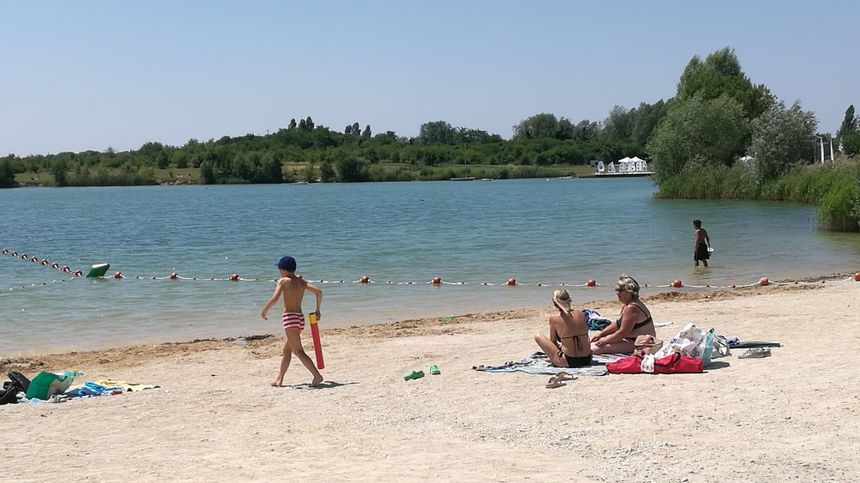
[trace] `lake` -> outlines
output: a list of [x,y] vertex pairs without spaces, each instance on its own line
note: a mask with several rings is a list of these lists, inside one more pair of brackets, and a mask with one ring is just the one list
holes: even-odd
[[[280,332],[279,308],[272,309],[268,322],[259,318],[259,310],[271,294],[277,273],[273,263],[286,253],[298,259],[298,272],[324,289],[323,326],[375,323],[422,316],[439,316],[531,306],[547,306],[552,292],[560,283],[579,284],[594,278],[602,287],[569,289],[575,300],[614,299],[611,286],[620,273],[630,273],[643,284],[664,285],[677,278],[690,285],[725,285],[755,283],[762,275],[777,280],[857,271],[860,235],[817,232],[815,207],[789,203],[654,199],[654,184],[644,179],[558,179],[344,184],[39,188],[0,190],[0,247],[84,271],[96,263],[110,263],[109,275],[120,270],[126,279],[76,279],[50,267],[6,255],[0,257],[0,356],[28,355],[34,351],[81,350],[121,344]],[[710,269],[693,268],[692,219],[701,218],[715,248]],[[438,275],[445,283],[438,287],[428,282]],[[172,272],[190,279],[164,280]],[[514,288],[503,283],[512,276],[519,282]],[[226,281],[234,272],[247,281]],[[355,283],[364,274],[375,283]],[[312,296],[305,299],[305,310],[313,308]],[[642,295],[660,290],[649,286]]]

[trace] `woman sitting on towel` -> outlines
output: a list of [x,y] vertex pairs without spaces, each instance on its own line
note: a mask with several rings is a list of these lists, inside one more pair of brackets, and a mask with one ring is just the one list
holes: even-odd
[[587,320],[584,313],[580,310],[572,311],[570,294],[562,288],[553,293],[553,304],[559,313],[551,315],[549,319],[550,334],[549,338],[541,334],[535,335],[535,340],[554,366],[561,367],[582,367],[591,365],[592,353],[589,345]]
[[615,291],[619,300],[623,305],[620,318],[614,323],[605,328],[596,336],[591,339],[591,352],[598,354],[614,353],[625,354],[632,354],[634,350],[634,343],[638,335],[656,335],[654,322],[649,310],[639,298],[639,284],[635,279],[627,275],[621,275],[616,283]]

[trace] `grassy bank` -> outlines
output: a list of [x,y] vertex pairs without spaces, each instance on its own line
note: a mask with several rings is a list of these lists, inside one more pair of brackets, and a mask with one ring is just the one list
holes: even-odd
[[[375,163],[367,166],[365,174],[366,181],[386,182],[391,181],[425,181],[446,180],[450,178],[465,177],[507,179],[577,176],[594,173],[594,169],[588,166],[578,165],[527,166],[517,165],[453,165],[421,166],[404,163]],[[103,169],[90,173],[68,173],[65,183],[68,186],[116,186],[162,184],[203,184],[199,168],[187,167],[180,168],[169,167],[160,169],[147,169],[137,173],[130,173],[117,169]],[[282,164],[283,182],[307,181],[316,183],[321,177],[320,165],[298,162]],[[56,186],[56,180],[50,172],[30,172],[16,173],[15,180],[19,186]],[[339,174],[335,171],[335,181],[340,181]]]
[[818,221],[820,227],[828,230],[856,232],[860,231],[860,162],[853,160],[842,160],[833,164],[797,166],[781,178],[759,185],[752,167],[741,165],[730,167],[704,167],[686,170],[682,173],[667,180],[660,185],[657,196],[664,198],[712,199],[791,201],[816,204],[819,212]]

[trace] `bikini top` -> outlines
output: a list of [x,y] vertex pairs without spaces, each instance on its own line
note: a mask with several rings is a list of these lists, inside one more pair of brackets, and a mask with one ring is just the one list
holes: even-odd
[[[631,330],[635,330],[645,326],[653,322],[652,318],[649,313],[647,318],[640,322],[635,324]],[[641,307],[631,302],[631,303],[627,305],[632,305],[638,309],[644,314],[647,314]],[[616,320],[616,325],[620,330],[622,319],[620,318]],[[623,308],[622,311],[623,314]]]

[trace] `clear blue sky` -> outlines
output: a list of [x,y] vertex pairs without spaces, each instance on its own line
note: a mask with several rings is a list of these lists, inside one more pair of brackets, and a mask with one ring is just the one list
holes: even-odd
[[0,154],[42,154],[80,150],[136,149],[147,140],[182,146],[190,137],[200,140],[278,130],[294,118],[312,117],[314,121],[340,131],[350,123],[370,124],[374,133],[392,130],[403,136],[415,136],[423,122],[441,120],[510,137],[513,125],[532,114],[548,112],[574,120],[602,121],[614,105],[633,107],[673,96],[682,69],[694,55],[704,56],[726,46],[734,48],[745,73],[756,83],[765,83],[786,105],[796,100],[817,115],[820,131],[835,132],[849,103],[860,107],[860,3],[852,0],[823,2],[726,0],[718,2],[668,1],[573,1],[439,0],[428,2],[398,0],[326,1],[55,1],[21,2],[0,0],[0,63]]

